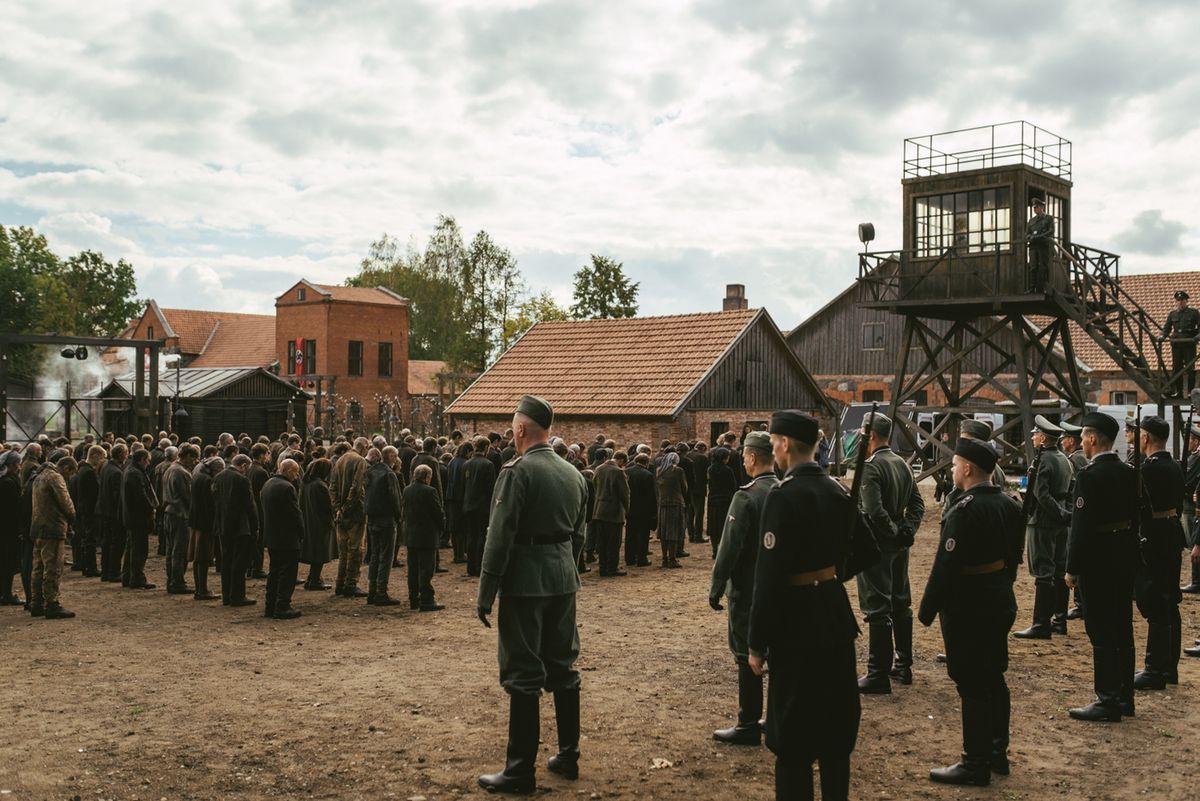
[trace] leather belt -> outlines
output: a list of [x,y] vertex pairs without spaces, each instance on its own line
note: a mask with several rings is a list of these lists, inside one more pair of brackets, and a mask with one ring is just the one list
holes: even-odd
[[1132,522],[1125,520],[1096,527],[1096,531],[1100,533],[1109,533],[1125,531],[1133,529]]
[[1178,510],[1174,508],[1166,510],[1152,512],[1151,517],[1154,519],[1171,519],[1179,517]]
[[795,574],[789,577],[789,583],[793,586],[815,586],[836,579],[836,570],[834,566],[830,566],[822,569]]
[[524,535],[518,534],[514,539],[514,543],[522,545],[539,544],[556,544],[571,541],[571,533],[555,533],[553,534],[536,534]]
[[965,566],[961,570],[961,575],[969,576],[991,574],[1005,569],[1006,565],[1005,560],[1001,559],[990,563],[985,564]]

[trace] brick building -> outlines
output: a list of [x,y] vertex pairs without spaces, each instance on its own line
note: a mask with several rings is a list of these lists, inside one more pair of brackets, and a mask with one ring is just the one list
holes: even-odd
[[181,354],[184,367],[207,368],[256,367],[271,368],[279,362],[275,344],[275,316],[269,315],[183,309],[161,308],[154,300],[150,300],[141,316],[121,335],[126,339],[165,339],[164,352]]
[[[393,417],[403,421],[408,404],[409,363],[408,354],[408,301],[388,289],[323,285],[301,280],[275,299],[274,347],[280,362],[280,375],[313,384],[302,376],[327,376],[334,380],[323,379],[322,418],[327,430],[344,427],[384,431]],[[328,419],[331,408],[333,420]]]
[[610,320],[544,322],[536,324],[447,408],[458,428],[469,434],[507,429],[520,396],[527,393],[543,396],[555,407],[554,433],[569,441],[588,442],[601,432],[624,446],[634,442],[655,443],[664,438],[712,441],[723,432],[766,423],[775,408],[802,408],[819,415],[832,427],[836,407],[822,394],[765,309],[736,309],[720,312]]

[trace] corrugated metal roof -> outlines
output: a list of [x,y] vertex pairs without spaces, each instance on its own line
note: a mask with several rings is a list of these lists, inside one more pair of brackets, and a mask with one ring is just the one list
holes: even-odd
[[[297,393],[304,392],[297,387],[265,370],[255,367],[241,368],[184,368],[180,370],[167,369],[160,371],[158,388],[160,397],[176,397],[176,375],[178,372],[179,394],[182,398],[199,398],[208,396],[238,381],[254,375],[262,375]],[[135,373],[131,371],[116,378],[100,390],[98,394],[116,385],[130,395],[134,393]]]

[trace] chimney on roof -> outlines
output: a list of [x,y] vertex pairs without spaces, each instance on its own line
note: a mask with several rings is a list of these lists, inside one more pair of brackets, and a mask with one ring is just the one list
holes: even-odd
[[748,308],[748,301],[745,295],[745,289],[744,285],[738,284],[728,284],[726,288],[726,295],[723,301],[723,311],[738,310],[743,310]]

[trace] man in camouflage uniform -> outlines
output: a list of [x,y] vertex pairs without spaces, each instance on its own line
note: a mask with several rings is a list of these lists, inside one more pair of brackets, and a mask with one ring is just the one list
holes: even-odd
[[1027,520],[1026,535],[1029,571],[1035,580],[1035,596],[1032,625],[1027,629],[1015,632],[1012,636],[1022,639],[1050,639],[1053,633],[1066,634],[1066,621],[1068,590],[1063,582],[1066,560],[1066,542],[1070,517],[1067,507],[1073,472],[1067,457],[1057,446],[1062,429],[1039,414],[1035,419],[1035,431],[1032,438],[1038,452],[1031,470],[1024,507]]
[[500,596],[498,626],[500,681],[510,697],[507,757],[504,771],[479,776],[478,785],[492,792],[532,793],[536,788],[536,760],[539,742],[539,693],[544,689],[553,692],[559,744],[559,754],[549,760],[548,770],[571,780],[578,777],[580,714],[580,678],[574,664],[580,650],[576,620],[576,594],[580,587],[576,565],[583,546],[588,491],[581,473],[555,454],[548,441],[554,414],[548,401],[526,395],[519,404],[512,425],[518,456],[503,465],[494,488],[477,602],[478,617],[487,628],[495,597]]
[[749,666],[748,636],[756,563],[759,547],[759,521],[765,497],[779,482],[774,473],[774,460],[769,433],[758,431],[747,434],[743,448],[743,465],[751,480],[736,492],[730,504],[712,573],[709,604],[716,611],[722,610],[721,597],[727,595],[729,607],[728,642],[738,668],[739,713],[735,727],[714,731],[713,738],[722,743],[759,746],[761,739],[761,720],[763,708],[763,681]]
[[912,644],[912,622],[911,593],[908,571],[909,551],[924,513],[924,504],[908,464],[889,447],[893,422],[885,416],[876,413],[870,432],[862,432],[867,437],[870,455],[866,461],[861,486],[861,506],[873,530],[881,552],[881,560],[857,575],[860,608],[869,627],[869,650],[867,672],[859,681],[860,691],[866,694],[890,694],[893,652],[896,658],[895,671],[903,684],[911,684]]
[[1175,293],[1176,308],[1169,313],[1160,342],[1170,342],[1172,355],[1172,374],[1179,374],[1172,384],[1172,395],[1181,396],[1186,392],[1190,392],[1195,385],[1195,367],[1197,340],[1200,336],[1200,310],[1189,308],[1189,294],[1181,290]]

